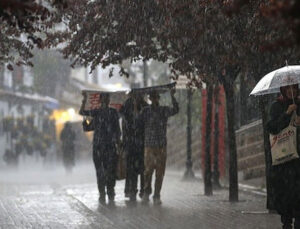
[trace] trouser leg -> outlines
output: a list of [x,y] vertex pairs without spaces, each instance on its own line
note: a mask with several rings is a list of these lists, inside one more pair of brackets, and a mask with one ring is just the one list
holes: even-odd
[[131,197],[136,195],[137,191],[137,177],[138,175],[136,165],[136,159],[135,155],[131,152],[131,155],[128,155],[127,161],[128,177],[128,191]]
[[282,228],[285,229],[292,229],[292,222],[293,218],[289,216],[287,216],[281,215]]
[[102,161],[100,156],[100,152],[96,149],[94,149],[93,154],[93,161],[95,166],[97,182],[98,189],[100,196],[105,196],[105,181],[103,175],[103,166]]
[[107,179],[107,194],[110,200],[113,200],[115,195],[115,190],[114,190],[116,182],[115,178],[111,176],[108,176]]
[[144,174],[143,173],[145,172],[142,172],[139,177],[140,177],[140,195],[141,197],[144,193]]
[[130,163],[127,157],[126,166],[127,166],[126,169],[126,174],[125,185],[124,194],[125,192],[125,197],[128,197],[129,196],[130,184],[130,170],[129,165]]
[[139,164],[140,164],[139,168],[139,172],[138,176],[140,181],[140,197],[142,197],[144,193],[144,149],[143,146],[140,150],[140,151],[142,155],[141,155]]
[[131,180],[130,184],[131,182],[130,189],[130,194],[131,196],[135,196],[137,192],[137,181],[138,175],[134,170],[133,173],[131,175],[130,182]]
[[106,159],[105,167],[106,169],[106,180],[107,194],[110,200],[114,200],[115,192],[114,187],[115,189],[116,179],[116,175],[117,159],[116,150],[114,146],[110,145],[109,144],[106,148],[106,153],[105,151]]
[[155,169],[156,167],[156,172],[155,187],[154,198],[160,198],[160,193],[164,176],[165,172],[166,162],[166,147],[157,149],[156,154],[156,164]]
[[144,188],[145,194],[149,196],[151,194],[152,190],[151,186],[153,170],[154,170],[154,157],[152,148],[147,148],[149,147],[145,148],[144,167],[145,165],[144,172]]

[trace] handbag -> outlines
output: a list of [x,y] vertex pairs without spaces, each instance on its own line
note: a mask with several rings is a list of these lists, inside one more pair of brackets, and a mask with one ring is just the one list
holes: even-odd
[[289,126],[284,129],[279,133],[275,135],[270,134],[271,151],[272,161],[272,165],[278,165],[289,161],[295,159],[299,158],[299,156],[297,152],[297,128],[293,125],[296,115],[297,114],[293,113]]
[[126,178],[126,169],[127,165],[126,160],[126,154],[123,148],[124,147],[118,147],[118,154],[117,152],[118,157],[116,173],[116,179],[118,180],[122,180]]
[[83,120],[82,124],[83,128],[83,129],[85,132],[90,131],[94,131],[95,127],[94,126],[94,120],[91,120],[88,124],[87,120]]

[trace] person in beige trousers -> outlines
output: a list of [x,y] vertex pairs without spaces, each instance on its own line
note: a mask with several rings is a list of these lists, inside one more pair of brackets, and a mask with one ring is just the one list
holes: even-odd
[[155,188],[154,192],[153,199],[154,204],[161,204],[160,193],[164,176],[166,163],[167,153],[166,149],[167,143],[167,137],[166,135],[168,118],[178,113],[179,109],[178,104],[174,96],[175,92],[177,92],[173,88],[170,92],[173,107],[165,106],[160,106],[159,101],[160,97],[158,92],[154,91],[149,93],[149,99],[151,100],[151,104],[143,109],[141,115],[140,113],[140,118],[144,125],[145,136],[144,167],[145,165],[144,178],[145,182],[144,187],[144,191],[143,202],[145,203],[149,202],[149,197],[152,192],[151,183],[152,179],[152,175],[155,169]]

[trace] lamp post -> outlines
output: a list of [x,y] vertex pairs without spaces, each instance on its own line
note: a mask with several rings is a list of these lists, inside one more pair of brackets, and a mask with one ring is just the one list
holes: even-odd
[[147,61],[145,60],[143,60],[143,86],[146,87],[147,87],[148,83],[147,85],[148,77],[148,70]]
[[192,153],[191,145],[192,143],[191,134],[192,130],[191,121],[191,108],[192,92],[190,88],[188,89],[187,90],[187,155],[186,166],[186,170],[184,174],[184,179],[191,179],[196,178],[192,169],[192,165],[193,165],[191,157]]

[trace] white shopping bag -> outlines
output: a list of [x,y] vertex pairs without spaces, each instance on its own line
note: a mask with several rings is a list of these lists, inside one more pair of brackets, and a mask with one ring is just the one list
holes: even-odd
[[275,135],[270,134],[271,151],[272,159],[272,165],[276,165],[284,163],[289,161],[295,159],[299,158],[297,151],[297,128],[293,125],[295,118],[295,113],[294,113],[291,119],[289,126],[282,130],[279,134]]

